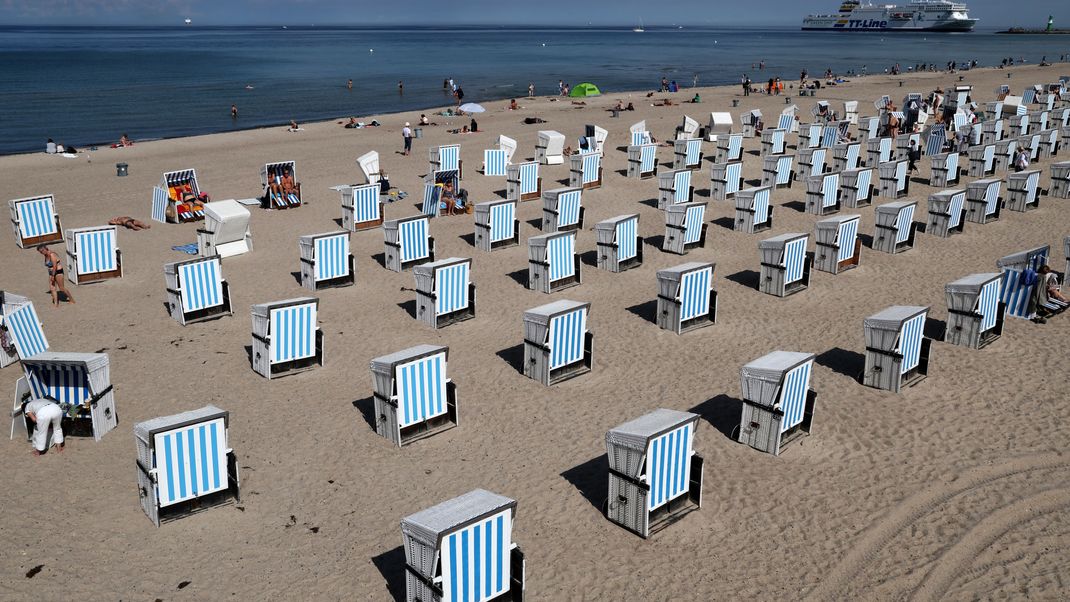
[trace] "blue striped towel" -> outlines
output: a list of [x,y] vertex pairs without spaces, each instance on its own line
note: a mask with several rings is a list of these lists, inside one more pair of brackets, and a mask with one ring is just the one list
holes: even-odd
[[173,250],[185,253],[191,255],[197,255],[199,251],[197,243],[191,243],[185,245],[173,246],[172,249]]

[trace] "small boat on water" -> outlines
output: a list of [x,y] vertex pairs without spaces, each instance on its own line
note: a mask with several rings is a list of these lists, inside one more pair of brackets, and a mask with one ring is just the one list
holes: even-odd
[[636,27],[631,31],[639,33],[645,32],[645,29],[643,25],[642,19],[641,18],[639,26]]

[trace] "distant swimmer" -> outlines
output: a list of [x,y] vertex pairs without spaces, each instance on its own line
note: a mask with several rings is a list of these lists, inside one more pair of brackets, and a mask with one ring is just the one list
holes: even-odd
[[232,104],[230,111],[231,113],[231,117],[235,119],[238,117],[238,110],[235,104]]

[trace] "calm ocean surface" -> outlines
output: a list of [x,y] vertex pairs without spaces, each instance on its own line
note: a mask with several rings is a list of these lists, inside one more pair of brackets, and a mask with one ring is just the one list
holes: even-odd
[[[0,28],[0,113],[4,124],[0,154],[41,150],[47,137],[80,147],[117,140],[124,131],[135,139],[169,137],[304,121],[416,109],[446,104],[441,81],[453,76],[465,90],[465,101],[476,102],[524,95],[530,80],[540,95],[556,91],[558,78],[573,84],[592,80],[605,92],[654,88],[663,75],[689,87],[696,76],[700,85],[734,83],[747,71],[756,82],[778,75],[795,82],[802,67],[817,75],[829,67],[841,71],[866,65],[873,74],[893,64],[976,60],[988,66],[1011,54],[1036,64],[1045,54],[1051,61],[1070,51],[1070,36],[1001,36],[982,31],[966,34],[896,34],[803,32],[793,28],[648,28],[644,34],[621,29],[377,28],[176,27],[170,28]],[[234,122],[228,113],[231,103],[239,106],[240,118]],[[766,70],[760,73],[750,65],[765,58]],[[354,90],[345,90],[346,79],[354,79]],[[398,94],[398,79],[404,80],[404,95]]]

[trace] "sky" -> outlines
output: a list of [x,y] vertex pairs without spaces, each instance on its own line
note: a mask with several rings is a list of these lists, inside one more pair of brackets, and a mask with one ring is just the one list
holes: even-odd
[[[722,25],[796,25],[807,12],[835,12],[840,0],[760,0],[756,3],[737,0],[671,0],[660,2],[645,0],[415,0],[387,1],[375,0],[0,0],[0,25],[178,25],[187,17],[196,25],[241,25],[274,24],[300,25],[465,24],[631,25],[641,20],[647,25],[717,26]],[[1070,3],[1066,0],[967,0],[971,16],[982,19],[982,27],[1044,26],[1050,13],[1055,16],[1057,26],[1070,27]],[[887,4],[897,0],[879,0]]]

